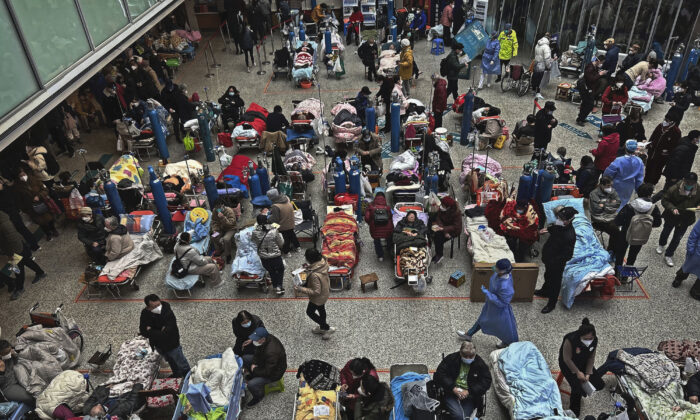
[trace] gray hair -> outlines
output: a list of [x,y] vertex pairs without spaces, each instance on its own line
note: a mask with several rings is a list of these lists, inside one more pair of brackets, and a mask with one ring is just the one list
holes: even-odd
[[119,225],[119,221],[116,216],[111,216],[105,219],[105,225],[109,227],[114,228],[118,226]]
[[476,353],[476,347],[473,342],[467,341],[463,341],[460,347],[460,353]]

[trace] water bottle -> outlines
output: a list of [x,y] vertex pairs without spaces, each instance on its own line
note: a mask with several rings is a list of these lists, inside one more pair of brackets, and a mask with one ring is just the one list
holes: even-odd
[[10,270],[16,274],[19,274],[21,270],[20,269],[17,265],[13,264],[10,266]]

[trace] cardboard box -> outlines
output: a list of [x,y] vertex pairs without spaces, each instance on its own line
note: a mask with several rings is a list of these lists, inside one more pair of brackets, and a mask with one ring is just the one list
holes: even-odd
[[[512,302],[532,302],[539,273],[539,265],[535,263],[513,263],[513,270],[514,294]],[[488,287],[489,281],[493,273],[493,263],[477,263],[473,265],[471,278],[470,293],[470,300],[473,302],[485,302],[485,297],[481,290],[481,286]]]
[[466,280],[466,276],[463,272],[458,270],[451,274],[450,278],[449,279],[449,284],[455,287],[460,287]]

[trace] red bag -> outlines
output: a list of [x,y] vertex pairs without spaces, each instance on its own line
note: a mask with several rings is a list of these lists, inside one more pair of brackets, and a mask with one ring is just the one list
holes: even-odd
[[217,134],[218,142],[219,144],[225,147],[231,147],[233,146],[233,142],[230,133],[223,132]]
[[62,212],[60,208],[56,203],[51,197],[45,197],[44,202],[47,206],[50,212],[54,214],[54,215],[58,215],[62,214]]
[[357,211],[358,198],[358,194],[344,193],[339,194],[335,195],[334,202],[335,205],[339,206],[351,204],[353,207],[353,211]]

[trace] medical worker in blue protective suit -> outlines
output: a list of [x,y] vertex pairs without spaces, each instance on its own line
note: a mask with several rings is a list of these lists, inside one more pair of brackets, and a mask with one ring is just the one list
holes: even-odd
[[510,304],[514,294],[512,271],[512,265],[508,259],[500,259],[494,267],[494,273],[490,279],[488,290],[482,285],[481,289],[486,298],[486,302],[478,319],[468,332],[457,331],[458,336],[464,340],[471,341],[474,334],[481,330],[486,334],[493,335],[500,339],[499,348],[505,347],[511,343],[518,341],[517,327],[513,311]]
[[491,35],[490,39],[488,40],[484,51],[482,55],[482,61],[481,66],[482,72],[479,83],[478,88],[482,90],[485,78],[487,81],[487,87],[491,87],[491,78],[493,74],[500,74],[501,68],[499,56],[500,50],[500,43],[498,39],[498,32],[494,31]]
[[626,141],[625,146],[625,155],[616,158],[608,167],[603,175],[612,178],[613,182],[613,187],[621,200],[620,209],[626,205],[637,188],[643,183],[644,175],[644,164],[640,158],[635,155],[637,148],[637,141],[631,139]]

